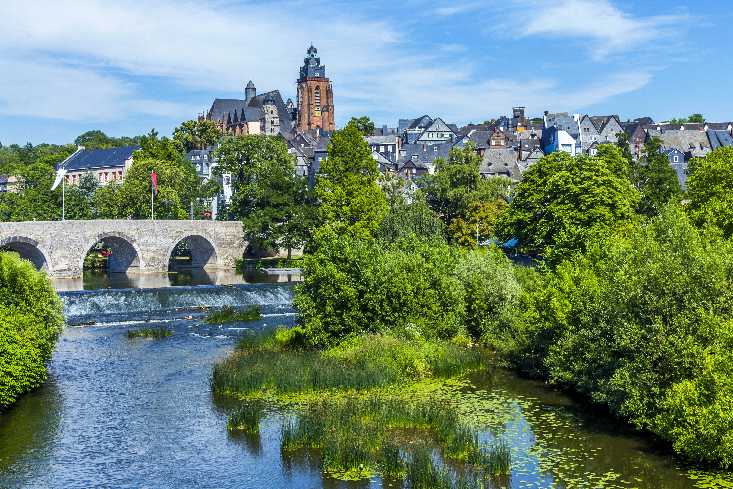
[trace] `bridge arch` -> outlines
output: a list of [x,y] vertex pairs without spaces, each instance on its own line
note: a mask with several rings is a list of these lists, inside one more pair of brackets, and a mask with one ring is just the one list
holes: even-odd
[[81,251],[81,257],[79,263],[80,270],[84,269],[84,262],[87,255],[97,244],[102,243],[102,247],[109,250],[111,253],[107,259],[107,270],[111,272],[126,272],[131,268],[144,268],[143,256],[135,239],[124,233],[114,231],[110,232],[99,233],[93,240],[87,242]]
[[[181,267],[190,268],[201,268],[201,269],[218,265],[218,255],[214,240],[209,237],[202,234],[190,234],[181,236],[175,240],[173,245],[167,254],[169,261],[169,268]],[[182,254],[189,258],[186,260],[177,260],[176,255]]]
[[48,270],[47,252],[43,250],[41,245],[37,241],[27,237],[21,236],[11,236],[0,240],[0,250],[6,250],[18,253],[20,257],[29,261],[39,270]]

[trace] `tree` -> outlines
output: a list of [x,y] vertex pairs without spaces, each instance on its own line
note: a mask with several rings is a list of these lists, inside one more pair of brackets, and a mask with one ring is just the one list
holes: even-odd
[[203,149],[212,146],[218,142],[223,135],[217,123],[209,120],[190,120],[184,122],[178,127],[174,129],[173,135],[173,139],[181,145],[186,152],[195,149]]
[[731,366],[733,346],[733,242],[695,228],[678,206],[671,204],[656,216],[589,246],[586,252],[560,264],[554,271],[547,273],[523,294],[517,316],[498,345],[506,347],[513,362],[534,373],[538,373],[555,383],[572,389],[620,417],[671,442],[677,452],[693,459],[729,467],[733,464],[733,447],[730,436],[733,425],[733,370]]
[[44,273],[36,271],[33,265],[12,252],[0,252],[0,373],[0,410],[15,402],[20,395],[40,386],[47,377],[46,363],[50,358],[57,339],[62,330],[64,321],[61,302]]
[[728,237],[733,236],[733,148],[729,147],[719,148],[702,158],[695,158],[691,160],[688,169],[687,189],[686,196],[688,203],[686,208],[692,220],[699,226],[711,225],[717,227]]
[[416,192],[409,200],[404,198],[394,198],[390,204],[389,211],[380,224],[376,235],[379,239],[389,242],[394,242],[411,236],[430,241],[445,241],[445,226],[434,211],[429,207],[422,192]]
[[449,228],[449,231],[453,241],[458,245],[472,248],[477,246],[489,239],[495,237],[496,225],[502,213],[506,211],[508,205],[506,201],[502,199],[497,199],[489,202],[481,201],[476,201],[471,203],[468,208],[465,217],[460,217],[453,220]]
[[475,242],[475,224],[484,220],[478,217],[479,209],[489,210],[489,208],[499,209],[503,205],[496,200],[503,200],[508,192],[510,184],[509,180],[504,178],[483,179],[479,171],[481,160],[472,144],[468,144],[463,148],[453,148],[447,161],[440,159],[436,160],[436,173],[425,178],[422,184],[427,196],[427,201],[431,207],[442,219],[451,233],[453,241],[466,243],[466,226],[474,226],[473,239]]
[[327,226],[340,235],[345,234],[362,237],[371,237],[378,227],[387,211],[386,199],[377,182],[379,174],[376,161],[372,158],[370,148],[354,124],[334,133],[329,146],[327,158],[322,162],[320,171],[316,178],[314,193],[318,204],[318,218],[321,226]]
[[77,146],[82,146],[87,149],[104,149],[116,147],[138,145],[140,140],[140,136],[132,137],[125,137],[117,138],[108,136],[100,130],[92,130],[84,133],[77,137],[73,143]]
[[375,130],[375,125],[368,116],[363,116],[358,118],[352,117],[348,124],[354,125],[362,134],[364,136],[368,136],[373,134]]
[[134,161],[149,159],[154,159],[172,161],[182,159],[184,155],[183,146],[178,141],[169,139],[168,137],[159,138],[156,130],[152,129],[148,134],[140,137],[140,144],[141,148],[133,153]]
[[686,120],[690,123],[705,123],[705,119],[703,115],[699,113],[697,113],[690,115]]
[[[556,263],[569,256],[576,251],[585,249],[588,244],[632,220],[639,197],[625,173],[617,173],[625,164],[618,150],[613,148],[616,152],[607,151],[603,158],[586,156],[573,157],[563,152],[556,152],[544,157],[526,171],[515,190],[508,212],[504,213],[499,226],[499,234],[503,239],[518,238],[521,247],[527,252],[540,254],[550,263]],[[617,158],[623,161],[611,161]]]
[[296,175],[293,156],[289,154],[285,142],[280,138],[255,135],[226,138],[215,152],[219,163],[216,172],[232,174],[233,197],[227,212],[243,222],[246,239],[258,249],[265,250],[285,248],[290,259],[292,249],[301,247],[310,234],[313,223],[313,211],[306,178]]
[[631,171],[632,182],[641,195],[637,209],[639,213],[649,216],[657,215],[665,205],[681,196],[681,188],[675,171],[671,166],[666,155],[661,152],[661,141],[656,137],[644,144],[644,156],[641,160],[632,163],[634,169]]

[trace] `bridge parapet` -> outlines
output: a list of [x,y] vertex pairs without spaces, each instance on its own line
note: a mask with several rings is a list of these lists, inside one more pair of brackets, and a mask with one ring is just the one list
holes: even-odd
[[11,248],[35,263],[37,267],[46,269],[50,276],[75,278],[81,276],[85,256],[96,243],[103,241],[110,243],[113,252],[108,266],[120,269],[136,266],[140,272],[152,272],[167,271],[170,258],[177,244],[188,239],[193,257],[193,265],[209,269],[222,269],[233,268],[237,259],[242,257],[246,245],[241,222],[166,220],[90,220],[86,221],[56,221],[0,222],[0,248]]

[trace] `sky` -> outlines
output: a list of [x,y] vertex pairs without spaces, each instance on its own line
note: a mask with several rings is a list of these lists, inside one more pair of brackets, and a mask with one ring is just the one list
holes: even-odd
[[279,89],[284,98],[295,97],[296,78],[309,44],[315,44],[333,84],[337,125],[342,125],[353,116],[368,115],[378,125],[397,126],[397,120],[428,114],[461,125],[510,114],[513,106],[526,106],[528,115],[539,116],[544,110],[619,116],[624,120],[648,115],[658,121],[699,112],[714,121],[733,121],[733,60],[730,0],[703,0],[684,2],[673,0],[551,0],[353,1],[113,0],[1,0],[0,9],[0,144],[68,143],[87,130],[100,129],[113,136],[143,134],[154,128],[166,136],[183,120],[192,119],[209,108],[214,98],[243,98],[244,85],[251,79],[260,91]]

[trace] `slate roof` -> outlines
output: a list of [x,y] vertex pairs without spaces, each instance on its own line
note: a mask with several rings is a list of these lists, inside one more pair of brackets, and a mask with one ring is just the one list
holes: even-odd
[[412,159],[413,155],[416,155],[418,164],[417,166],[423,165],[422,167],[427,168],[432,165],[437,158],[447,159],[453,144],[449,142],[430,145],[424,144],[404,144],[400,150],[400,157],[398,158],[399,168],[401,169],[405,163]]
[[426,115],[417,118],[412,121],[406,129],[426,129],[431,123],[432,125],[433,120],[430,116]]
[[499,149],[488,149],[484,155],[480,167],[480,171],[481,175],[487,177],[504,176],[516,181],[521,180],[521,172],[517,160],[517,152],[513,149],[507,149],[501,148]]
[[208,118],[217,121],[233,121],[235,116],[238,121],[259,121],[263,114],[262,107],[267,100],[272,100],[277,108],[280,120],[280,131],[284,133],[291,133],[293,130],[293,121],[278,89],[257,95],[248,101],[237,99],[215,99],[208,113]]
[[141,148],[139,146],[128,146],[106,149],[85,150],[78,151],[59,164],[68,171],[73,171],[88,170],[104,168],[122,168],[127,160],[132,157],[133,152]]
[[729,147],[733,146],[733,138],[730,133],[726,130],[708,130],[707,135],[710,143],[711,149],[715,150],[720,147]]
[[370,136],[366,136],[366,139],[369,145],[374,145],[397,144],[397,135],[374,135]]
[[477,149],[485,149],[489,147],[489,140],[493,132],[494,131],[488,130],[471,130],[468,134],[464,143],[469,141],[473,142]]
[[699,156],[703,156],[710,151],[710,143],[706,132],[690,130],[675,130],[659,131],[655,129],[649,129],[648,134],[650,138],[656,137],[661,140],[663,148],[676,148],[685,153],[689,153],[692,157]]
[[706,123],[708,130],[717,130],[728,131],[730,127],[733,127],[733,123],[731,122],[722,122],[716,123],[708,122],[710,123]]

